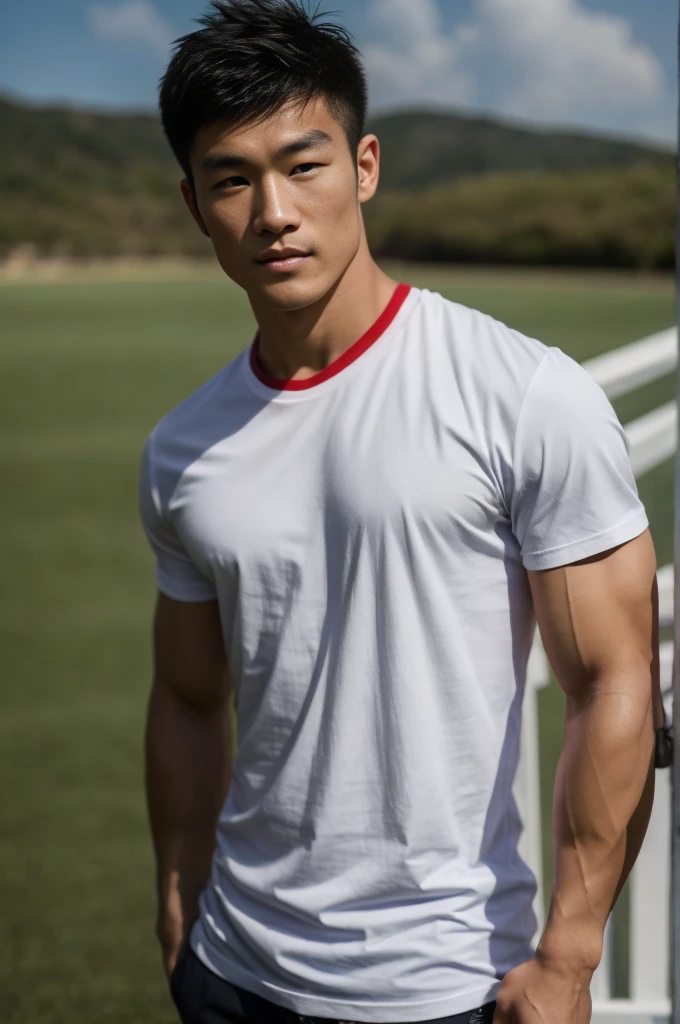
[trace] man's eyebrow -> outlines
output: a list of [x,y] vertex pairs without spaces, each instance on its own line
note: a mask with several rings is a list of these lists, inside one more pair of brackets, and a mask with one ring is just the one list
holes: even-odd
[[[320,129],[313,129],[277,150],[274,155],[275,159],[280,159],[303,151],[314,146],[324,146],[330,144],[334,141],[329,134]],[[235,169],[247,166],[251,163],[246,157],[236,154],[226,152],[210,154],[203,158],[200,165],[202,170]]]
[[280,158],[300,152],[313,146],[320,146],[332,144],[333,140],[326,132],[320,129],[313,129],[301,136],[297,139],[279,149],[275,154],[276,158]]

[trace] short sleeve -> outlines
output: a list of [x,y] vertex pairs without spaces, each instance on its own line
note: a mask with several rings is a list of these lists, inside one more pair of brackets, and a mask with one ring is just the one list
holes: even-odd
[[155,479],[152,434],[147,441],[142,454],[139,475],[139,513],[145,533],[156,558],[156,583],[161,592],[178,601],[195,602],[215,599],[217,595],[214,585],[198,568],[191,559],[163,509],[163,500]]
[[623,427],[603,390],[577,362],[554,346],[546,351],[525,394],[517,422],[512,455],[513,487],[510,509],[512,528],[519,543],[524,566],[531,570],[549,569],[593,555],[637,537],[649,525],[645,510],[639,497],[629,458],[630,446]]

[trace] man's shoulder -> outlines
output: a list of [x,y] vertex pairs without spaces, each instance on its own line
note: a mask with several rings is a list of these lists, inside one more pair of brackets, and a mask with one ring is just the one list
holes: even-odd
[[147,436],[142,455],[142,462],[147,465],[150,476],[155,480],[160,491],[171,492],[186,469],[200,460],[203,455],[235,430],[233,418],[243,416],[242,405],[247,392],[240,363],[246,354],[241,353],[176,405],[159,420]]
[[548,348],[542,341],[513,327],[489,313],[478,307],[470,306],[446,296],[439,292],[421,289],[421,302],[426,315],[437,315],[447,324],[461,331],[474,331],[480,340],[488,338],[491,343],[513,345],[542,355]]
[[469,306],[424,288],[421,292],[422,331],[437,348],[440,355],[448,360],[458,372],[467,374],[471,381],[477,381],[486,393],[509,388],[512,392],[525,390],[550,347],[542,341],[511,326],[479,308]]
[[588,430],[603,422],[611,423],[613,414],[609,399],[584,366],[558,346],[549,345],[508,325],[488,314],[453,301],[431,292],[430,304],[446,327],[440,332],[445,342],[440,347],[440,356],[446,359],[471,404],[501,412],[501,417],[514,432],[522,409],[535,426],[535,436],[550,430],[563,429],[565,436],[587,435]]
[[156,448],[178,444],[189,448],[194,440],[200,443],[217,428],[220,422],[224,423],[225,411],[229,409],[244,389],[243,380],[239,365],[245,353],[241,353],[233,360],[224,366],[211,377],[173,407],[156,423],[149,436]]

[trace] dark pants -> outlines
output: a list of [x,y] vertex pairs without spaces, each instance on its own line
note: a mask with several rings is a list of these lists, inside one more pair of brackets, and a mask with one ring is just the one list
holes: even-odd
[[[171,994],[179,1012],[183,1024],[300,1024],[344,1024],[335,1019],[317,1016],[301,1015],[224,980],[204,966],[190,947],[186,946],[181,953],[170,979]],[[422,1024],[491,1024],[495,1006],[493,1002],[463,1013],[427,1021]],[[349,1020],[345,1024],[355,1024]]]

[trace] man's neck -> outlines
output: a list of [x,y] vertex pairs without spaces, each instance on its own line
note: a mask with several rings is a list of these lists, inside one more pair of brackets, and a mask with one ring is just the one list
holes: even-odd
[[305,379],[322,370],[340,356],[369,329],[389,302],[397,282],[387,276],[370,257],[366,260],[354,261],[332,289],[318,302],[298,310],[279,310],[252,305],[260,329],[258,356],[262,368],[269,376],[279,379]]

